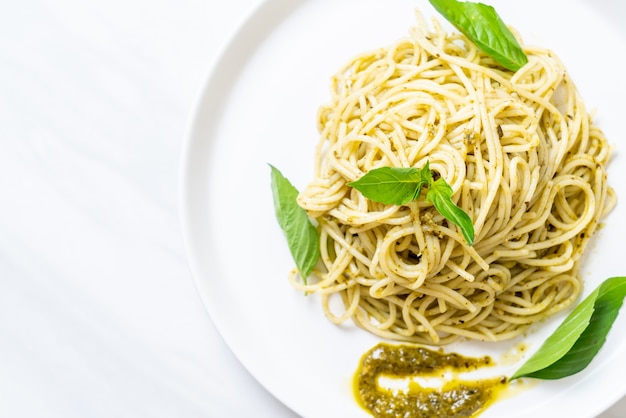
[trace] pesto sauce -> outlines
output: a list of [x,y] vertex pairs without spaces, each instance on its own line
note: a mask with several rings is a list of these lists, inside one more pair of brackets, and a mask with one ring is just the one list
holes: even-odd
[[453,353],[445,353],[411,345],[393,345],[381,343],[369,350],[363,357],[354,379],[355,394],[361,406],[377,418],[391,418],[404,417],[419,418],[442,417],[472,417],[484,410],[494,399],[496,393],[508,384],[506,377],[502,377],[472,381],[463,381],[455,379],[446,382],[439,388],[425,388],[412,381],[407,391],[393,391],[380,387],[377,380],[382,376],[396,378],[425,377],[440,378],[447,372],[459,373],[466,372],[493,365],[491,357],[472,358]]

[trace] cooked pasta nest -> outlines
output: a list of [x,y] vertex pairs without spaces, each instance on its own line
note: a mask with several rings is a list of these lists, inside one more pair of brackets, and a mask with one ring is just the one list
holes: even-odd
[[[356,324],[384,338],[431,344],[446,344],[461,337],[493,341],[511,338],[523,332],[529,325],[571,305],[581,292],[580,263],[583,252],[602,218],[616,202],[605,171],[611,153],[606,137],[594,123],[563,63],[548,49],[524,45],[529,63],[514,73],[500,67],[460,33],[447,33],[437,20],[427,23],[418,14],[418,22],[409,35],[390,46],[356,56],[331,78],[331,100],[319,109],[320,140],[316,150],[313,181],[298,196],[298,203],[316,220],[320,233],[321,260],[306,284],[294,269],[289,280],[299,290],[320,295],[327,318],[338,324],[351,318]],[[421,167],[426,163],[454,189],[453,200],[472,217],[476,236],[473,246],[466,245],[459,230],[421,198],[404,206],[386,205],[366,199],[360,192],[346,185],[377,167]]]

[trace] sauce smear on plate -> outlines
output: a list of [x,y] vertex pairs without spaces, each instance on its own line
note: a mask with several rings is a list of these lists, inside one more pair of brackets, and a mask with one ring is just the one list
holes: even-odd
[[[394,345],[382,343],[372,348],[363,356],[354,379],[354,391],[360,405],[376,418],[415,417],[475,417],[494,401],[498,393],[508,386],[507,377],[499,377],[474,380],[459,379],[457,374],[474,371],[494,364],[490,357],[472,358],[453,353],[445,353],[411,345]],[[402,388],[393,388],[394,383],[401,383]]]

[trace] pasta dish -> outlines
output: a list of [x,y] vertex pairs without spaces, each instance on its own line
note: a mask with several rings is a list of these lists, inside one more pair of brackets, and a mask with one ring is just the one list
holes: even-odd
[[[513,338],[533,323],[571,305],[581,293],[582,283],[579,272],[582,255],[603,216],[614,206],[615,196],[607,183],[606,166],[611,155],[608,141],[592,119],[563,63],[548,49],[524,45],[529,62],[517,72],[505,70],[459,33],[448,33],[437,20],[427,23],[418,13],[417,24],[406,37],[385,48],[364,53],[351,60],[332,77],[330,102],[320,107],[318,118],[320,137],[316,150],[313,179],[298,197],[298,203],[316,221],[320,234],[321,259],[307,282],[294,269],[289,280],[299,290],[320,295],[327,318],[338,324],[350,319],[363,328],[383,338],[427,344],[446,344],[460,338],[494,341]],[[454,202],[472,218],[476,240],[469,246],[459,231],[422,198],[402,205],[377,204],[347,184],[378,167],[421,167],[426,164],[452,187]]]

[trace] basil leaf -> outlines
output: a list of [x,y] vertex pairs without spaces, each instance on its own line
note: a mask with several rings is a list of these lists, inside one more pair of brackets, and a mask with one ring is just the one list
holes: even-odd
[[424,168],[420,169],[412,167],[408,168],[384,167],[371,170],[359,179],[353,182],[348,183],[348,185],[357,189],[367,198],[371,200],[386,204],[403,205],[418,198],[421,192],[421,188],[429,183],[430,171],[427,164]]
[[440,214],[459,227],[468,245],[472,245],[474,238],[474,229],[471,218],[460,208],[454,204],[451,198],[453,193],[452,189],[442,177],[434,181],[432,172],[429,167],[429,163],[428,162],[420,169],[413,167],[408,168],[384,167],[371,170],[359,179],[347,185],[358,189],[367,199],[386,204],[403,205],[419,198],[422,187],[428,187],[426,201],[432,203]]
[[276,217],[281,228],[285,233],[290,251],[292,256],[305,284],[320,256],[319,241],[319,235],[317,230],[311,222],[306,211],[297,204],[298,190],[271,164],[271,185]]
[[474,229],[472,221],[468,214],[455,204],[452,200],[453,191],[451,187],[443,178],[440,178],[430,184],[426,197],[426,201],[432,203],[440,214],[460,228],[463,236],[468,245],[472,245],[474,240]]
[[584,369],[593,359],[605,342],[606,337],[618,314],[626,294],[626,277],[613,277],[605,281],[600,285],[580,304],[570,313],[564,321],[531,358],[524,363],[512,376],[511,380],[523,377],[531,377],[541,379],[558,379],[572,375]]
[[512,71],[516,71],[528,62],[528,59],[515,37],[502,20],[493,7],[480,3],[468,2],[462,2],[455,0],[429,0],[435,9],[482,50],[503,66]]

